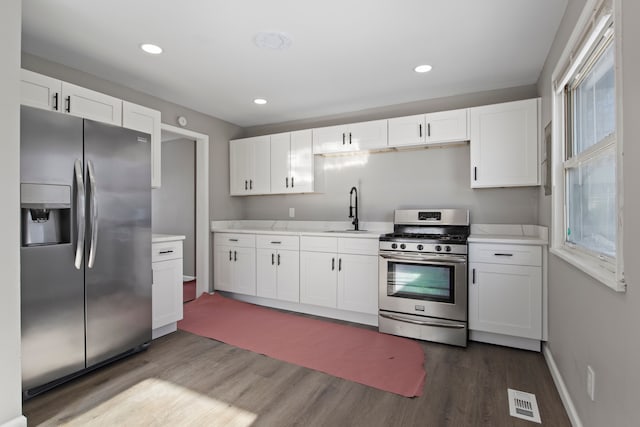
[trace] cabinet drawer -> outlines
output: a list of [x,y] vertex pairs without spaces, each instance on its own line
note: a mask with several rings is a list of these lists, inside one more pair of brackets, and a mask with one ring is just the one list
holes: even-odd
[[300,245],[299,244],[299,236],[283,235],[256,235],[256,247],[260,249],[277,249],[298,250]]
[[152,243],[152,262],[183,258],[183,245],[182,241],[172,241],[170,242],[164,242]]
[[215,233],[214,238],[214,245],[223,245],[235,247],[244,247],[255,248],[256,244],[256,236],[253,234],[231,233]]
[[378,255],[379,245],[379,239],[353,238],[338,238],[338,253],[350,254],[373,255]]
[[301,236],[300,241],[300,250],[306,251],[327,252],[337,252],[338,244],[338,239],[334,237]]
[[542,248],[539,246],[513,245],[493,244],[477,244],[471,243],[469,246],[469,261],[474,263],[478,262],[500,264],[524,265],[533,266],[541,266],[542,262]]

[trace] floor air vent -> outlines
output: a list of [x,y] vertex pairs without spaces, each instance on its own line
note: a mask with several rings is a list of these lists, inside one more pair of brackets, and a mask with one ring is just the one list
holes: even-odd
[[508,389],[509,409],[511,416],[539,423],[541,423],[541,420],[535,395],[533,394],[511,389]]

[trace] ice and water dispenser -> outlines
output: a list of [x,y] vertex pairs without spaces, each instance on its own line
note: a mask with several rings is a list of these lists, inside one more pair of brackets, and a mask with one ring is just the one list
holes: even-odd
[[62,244],[67,244],[71,242],[71,187],[64,185],[37,184],[21,183],[21,239],[23,247]]

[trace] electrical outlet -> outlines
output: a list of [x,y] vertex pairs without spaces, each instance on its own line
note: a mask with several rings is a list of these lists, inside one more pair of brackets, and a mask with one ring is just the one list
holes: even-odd
[[588,395],[593,402],[595,399],[595,373],[593,369],[589,364],[587,367],[587,391]]
[[291,207],[290,209],[289,207],[289,216],[290,218],[294,218],[295,216],[295,208]]

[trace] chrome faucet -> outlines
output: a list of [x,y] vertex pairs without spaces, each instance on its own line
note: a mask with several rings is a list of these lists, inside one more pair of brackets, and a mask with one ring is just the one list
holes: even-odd
[[[354,218],[352,222],[355,228],[354,227],[355,232],[359,230],[358,207],[358,200],[357,191],[356,187],[352,187],[350,191],[350,199],[349,214],[349,218]],[[355,192],[355,218],[354,216],[353,195]]]

